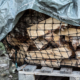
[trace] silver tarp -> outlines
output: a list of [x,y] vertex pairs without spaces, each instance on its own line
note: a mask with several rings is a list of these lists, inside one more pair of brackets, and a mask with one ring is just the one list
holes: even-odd
[[48,15],[55,18],[67,23],[70,24],[78,26],[80,26],[80,0],[0,0],[0,40],[2,40],[14,27],[17,22],[24,12],[24,11],[28,9],[32,9],[37,11]]

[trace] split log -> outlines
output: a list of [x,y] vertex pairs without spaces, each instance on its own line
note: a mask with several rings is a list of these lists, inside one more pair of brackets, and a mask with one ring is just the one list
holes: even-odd
[[37,51],[29,51],[26,53],[27,57],[27,59],[60,59],[69,58],[71,56],[72,52],[72,51],[64,47],[60,48],[55,48],[47,50]]
[[73,59],[64,59],[63,61],[62,59],[61,65],[64,66],[72,66],[77,67],[77,60]]
[[71,38],[69,36],[65,36],[65,41],[67,42],[71,42]]
[[28,50],[29,46],[27,43],[22,43],[19,45],[17,46],[21,49],[19,50],[22,51],[26,52]]
[[37,64],[38,66],[38,64],[42,66],[55,67],[59,68],[60,66],[60,64],[61,60],[26,60],[27,63],[32,64]]
[[[60,36],[54,33],[51,33],[47,35],[46,34],[45,39],[51,43],[51,46],[52,44],[55,48],[60,47],[64,47],[70,49],[68,50],[73,50],[72,49],[70,45],[68,42],[65,42],[61,41],[62,39]],[[66,35],[65,38],[68,38]],[[74,55],[73,53],[72,55]],[[72,52],[73,52],[74,51],[72,51]]]
[[64,31],[60,30],[62,31],[57,33],[60,35],[71,36],[80,36],[80,29],[72,28],[66,28],[65,30],[64,28]]
[[50,34],[46,34],[44,37],[44,39],[48,41],[48,42],[52,41],[53,33],[48,33]]
[[[8,43],[14,46],[17,46],[22,44],[24,42],[22,42],[18,39],[15,38],[10,35],[8,35],[7,38]],[[26,41],[27,44],[30,45],[34,45],[33,41],[32,40],[28,38]]]
[[37,39],[33,41],[36,46],[38,50],[40,50],[46,47],[48,43],[48,42],[43,39],[44,38],[40,38],[38,39]]
[[53,41],[57,44],[59,45],[60,40],[60,36],[54,33],[51,33],[49,34],[44,37],[48,42]]
[[73,47],[74,47],[74,50],[76,50],[76,49],[80,44],[80,37],[78,36],[69,36],[71,37],[65,36],[65,41],[70,42],[71,42]]
[[75,54],[76,54],[76,58],[79,59],[80,59],[80,51],[76,51]]
[[79,47],[80,41],[80,29],[72,28],[65,28],[67,29],[63,29],[65,30],[57,33],[60,35],[68,36],[66,38],[65,36],[65,40],[69,42],[72,42],[72,45],[74,48],[75,51],[78,45]]
[[79,69],[80,67],[80,59],[78,59],[77,62]]
[[[56,47],[67,47],[70,51],[70,45],[69,44],[65,42],[66,43],[63,42],[61,37],[58,35],[54,33],[49,33],[51,34],[46,35],[44,38],[49,42],[54,45],[56,45]],[[69,37],[64,36],[67,38]]]
[[56,45],[56,47],[68,47],[66,48],[70,49],[70,47],[68,43],[64,43],[62,40],[62,38],[58,35],[54,33],[51,33],[49,34],[44,37],[45,39],[46,40],[52,44],[52,45]]
[[41,64],[43,66],[55,67],[59,68],[60,66],[61,60],[45,60],[47,61],[42,61]]
[[17,56],[17,61],[19,64],[19,62],[23,63],[25,58],[26,53],[29,47],[29,45],[25,43],[21,43],[19,46],[20,49],[17,51],[17,55],[15,58],[15,51],[14,49],[11,50],[9,55],[15,62],[15,59]]
[[73,36],[75,37],[71,37],[72,46],[73,46],[76,51],[77,46],[79,46],[80,44],[80,37],[76,36],[77,37]]
[[60,46],[61,45],[60,40],[60,36],[56,35],[58,34],[52,33],[50,33],[46,35],[45,34],[44,38],[48,43],[49,41],[49,45],[51,45],[52,47],[56,47],[55,48]]
[[[28,28],[27,27],[27,31],[31,39],[38,38],[36,37],[42,36],[48,33],[50,29],[51,30],[55,30],[59,28],[60,26],[60,21],[53,18],[48,18],[50,19],[47,19],[43,21],[42,21],[38,24],[32,26]],[[62,24],[63,26],[67,26],[67,24],[63,23]],[[46,24],[45,25],[45,23],[46,23]],[[52,24],[53,23],[55,24]],[[56,23],[57,23],[57,24],[56,25]]]
[[[17,57],[17,63],[24,63],[25,57],[25,52],[19,50],[17,53],[17,56],[15,57],[15,50],[14,49],[12,50],[11,51],[12,56],[11,57],[14,62],[16,59],[14,59]],[[14,51],[14,52],[13,53],[13,51]]]
[[14,38],[9,35],[8,37],[7,35],[7,40],[9,44],[14,45],[12,46],[20,45],[20,41]]

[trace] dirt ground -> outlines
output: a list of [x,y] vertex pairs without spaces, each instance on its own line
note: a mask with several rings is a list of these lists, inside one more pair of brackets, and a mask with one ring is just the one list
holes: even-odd
[[[0,80],[18,80],[18,73],[14,73],[16,74],[10,74],[3,77],[0,76]],[[12,78],[9,77],[12,76]]]

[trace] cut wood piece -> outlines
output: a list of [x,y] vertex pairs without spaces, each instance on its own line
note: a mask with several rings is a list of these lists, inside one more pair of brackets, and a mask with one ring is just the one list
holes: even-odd
[[19,45],[17,46],[21,49],[19,50],[25,52],[28,50],[29,46],[27,43],[22,43]]
[[73,59],[64,59],[63,61],[62,59],[61,65],[66,66],[73,66],[77,67],[77,60]]
[[53,40],[52,39],[53,35],[52,37],[53,33],[50,33],[46,35],[45,34],[44,39],[45,39],[49,42]]
[[60,47],[62,48],[55,48],[47,50],[37,51],[30,51],[26,52],[27,58],[30,59],[60,59],[69,58],[71,56],[72,52],[72,51],[64,47]]
[[12,46],[20,45],[20,41],[14,38],[9,35],[8,37],[7,35],[7,40],[9,44],[14,45]]
[[43,39],[37,39],[33,41],[36,46],[38,50],[40,50],[46,47],[48,43],[48,42]]
[[[41,36],[42,36],[49,32],[49,30],[55,30],[59,28],[60,26],[60,21],[59,21],[55,19],[50,18],[48,19],[47,19],[43,21],[38,24],[32,26],[28,28],[27,27],[27,31],[31,39],[32,38],[33,39],[38,37]],[[67,24],[63,23],[62,24],[63,26],[67,26]],[[59,24],[57,24],[55,23],[59,22]],[[52,24],[53,22],[54,24]]]
[[80,51],[76,51],[75,54],[76,54],[76,58],[79,59],[80,59]]
[[30,59],[32,60],[25,59],[26,62],[30,64],[38,64],[36,65],[40,64],[39,65],[41,64],[41,60],[34,60]]
[[[68,48],[69,50],[71,50],[70,46],[68,42],[65,42],[62,40],[63,38],[61,38],[60,36],[54,33],[52,33],[52,36],[51,37],[48,37],[48,35],[45,37],[46,40],[53,44],[53,45],[56,44],[56,45],[59,45],[57,47],[65,47]],[[66,35],[65,38],[68,38]],[[47,37],[48,37],[48,38]],[[69,40],[69,39],[68,40]]]
[[54,33],[51,33],[49,34],[44,37],[45,39],[46,40],[51,43],[51,44],[56,46],[57,47],[61,45],[60,40],[60,36]]
[[41,65],[43,66],[56,67],[60,67],[61,60],[47,60],[45,61],[41,61]]
[[17,53],[17,55],[15,58],[15,52],[14,54],[13,52],[12,59],[14,62],[16,59],[14,59],[17,57],[17,64],[18,63],[24,63],[25,57],[25,52],[19,50]]
[[71,42],[74,49],[75,51],[76,49],[80,44],[80,36],[65,36],[65,41],[70,42]]
[[80,67],[80,59],[77,60],[78,67]]
[[54,33],[52,33],[52,34],[51,38],[52,36],[51,40],[46,38],[49,36],[45,37],[45,39],[50,41],[59,42],[60,40],[60,36]]
[[60,47],[64,47],[67,48],[72,51],[72,53],[71,57],[74,57],[75,56],[75,52],[72,45],[70,45],[72,44],[68,42],[62,43],[64,42],[61,42]]
[[32,64],[37,64],[38,66],[38,64],[42,66],[46,66],[53,67],[60,67],[60,64],[61,60],[25,60],[27,63]]
[[28,51],[37,51],[38,50],[35,44],[34,45],[30,45]]
[[66,42],[70,42],[71,40],[69,36],[65,36],[65,40]]
[[[17,46],[22,44],[22,42],[20,40],[13,37],[12,38],[10,34],[8,37],[7,35],[7,39],[8,43],[14,46]],[[34,45],[33,41],[31,39],[27,39],[26,41],[27,45]]]
[[70,38],[70,40],[72,43],[72,45],[76,51],[77,46],[79,46],[80,44],[80,36],[75,36],[77,37],[74,36]]
[[[47,35],[46,34],[45,39],[51,43],[51,44],[56,46],[57,47],[67,47],[70,51],[70,47],[68,43],[63,43],[61,40],[60,36],[54,33],[51,33]],[[50,36],[51,35],[53,36]],[[66,36],[65,35],[65,37],[66,37]]]
[[79,47],[80,41],[80,29],[72,28],[68,28],[63,31],[60,32],[62,33],[58,32],[59,35],[65,35],[66,36],[65,39],[66,41],[71,42],[72,42],[72,45],[74,48],[75,51],[78,45]]
[[15,58],[17,57],[17,61],[19,64],[19,62],[23,63],[25,58],[25,55],[29,47],[29,45],[25,43],[22,43],[17,47],[21,48],[17,51],[17,56],[16,57],[15,56],[15,52],[16,52],[13,48],[11,51],[9,55],[9,56],[13,58],[14,62],[15,60]]
[[59,35],[72,36],[80,36],[80,29],[72,28],[67,28],[65,29],[63,30],[65,31],[58,32]]
[[20,51],[20,49],[17,53],[17,62],[19,63],[21,63],[19,62],[24,63],[25,57],[25,52],[24,51]]

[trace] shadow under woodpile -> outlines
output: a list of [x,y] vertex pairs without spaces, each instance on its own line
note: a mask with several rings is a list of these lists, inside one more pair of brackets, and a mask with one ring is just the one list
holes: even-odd
[[39,76],[39,79],[37,80],[69,80],[69,78],[67,77],[58,77],[46,76]]
[[80,33],[80,28],[75,26],[70,25],[53,18],[50,17],[44,14],[37,12],[33,10],[26,10],[24,14],[20,19],[13,30],[5,37],[7,38],[3,40],[3,42],[6,48],[7,52],[9,55],[9,56],[13,61],[18,63],[18,65],[21,65],[25,63],[32,64],[40,65],[43,66],[47,66],[51,67],[60,68],[60,66],[63,66],[78,67],[79,69],[80,65]]

